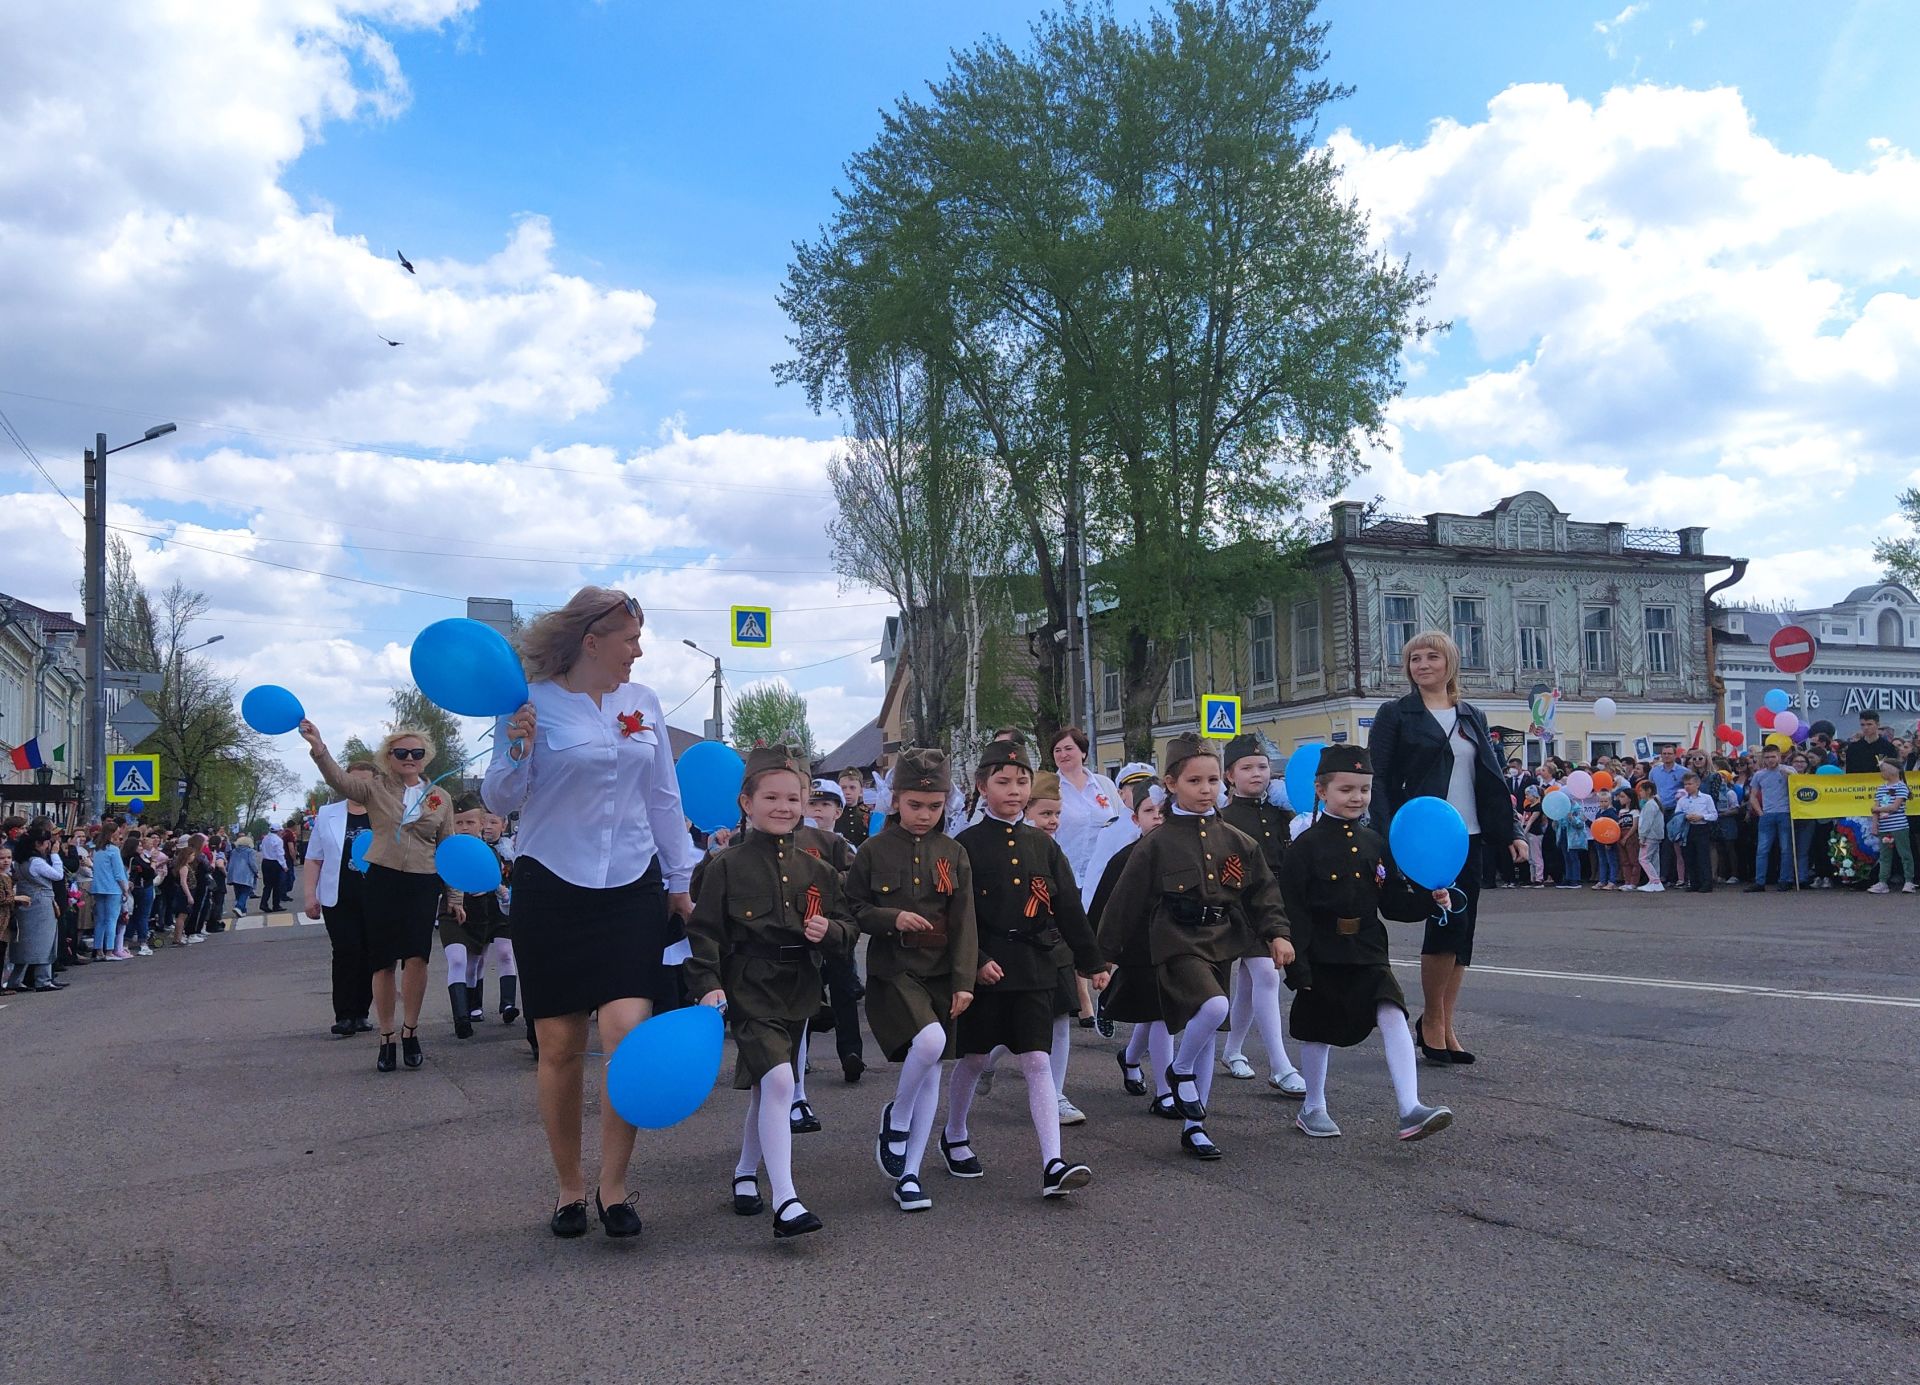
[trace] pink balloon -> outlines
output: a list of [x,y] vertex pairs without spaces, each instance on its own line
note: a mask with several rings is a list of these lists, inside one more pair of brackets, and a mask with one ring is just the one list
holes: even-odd
[[1576,800],[1584,800],[1593,794],[1593,779],[1587,771],[1575,770],[1567,776],[1564,787],[1567,793]]
[[1790,711],[1780,712],[1775,715],[1773,730],[1791,737],[1800,724],[1797,715]]

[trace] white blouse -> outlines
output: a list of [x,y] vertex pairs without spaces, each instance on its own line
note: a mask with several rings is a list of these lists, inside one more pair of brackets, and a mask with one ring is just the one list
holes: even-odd
[[603,696],[599,706],[585,693],[571,692],[549,680],[529,685],[539,729],[523,760],[512,760],[505,718],[497,720],[494,748],[481,793],[488,808],[499,815],[520,812],[515,854],[532,858],[574,885],[602,890],[630,883],[643,875],[658,855],[668,893],[685,893],[698,857],[688,832],[661,704],[652,689],[630,682]]
[[1444,734],[1452,756],[1446,800],[1460,815],[1470,835],[1481,831],[1474,788],[1474,768],[1478,751],[1474,743],[1457,734],[1459,715],[1456,707],[1428,710]]
[[1101,831],[1123,814],[1117,789],[1109,778],[1088,768],[1085,788],[1078,788],[1061,774],[1062,810],[1057,840],[1075,872],[1077,881],[1083,881],[1088,874],[1096,840]]

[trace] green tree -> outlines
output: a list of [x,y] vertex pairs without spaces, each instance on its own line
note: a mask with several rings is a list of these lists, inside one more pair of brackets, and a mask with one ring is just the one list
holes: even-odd
[[808,710],[805,698],[779,677],[748,684],[730,701],[728,715],[732,744],[743,754],[758,745],[792,745],[800,747],[811,761],[818,754],[807,720]]
[[394,689],[388,702],[393,715],[389,730],[403,726],[419,728],[431,735],[436,751],[428,762],[425,778],[436,780],[449,776],[457,780],[464,772],[468,755],[459,721],[455,716],[433,703],[415,687],[408,686]]
[[[1884,568],[1889,579],[1912,585],[1920,582],[1920,541],[1910,536],[1905,538],[1876,540],[1874,547],[1874,557]],[[1898,496],[1901,518],[1913,529],[1920,530],[1920,489],[1908,488]]]

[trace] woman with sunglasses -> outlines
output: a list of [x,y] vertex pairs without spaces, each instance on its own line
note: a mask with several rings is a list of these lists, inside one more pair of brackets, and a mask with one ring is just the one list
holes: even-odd
[[373,834],[361,896],[375,1008],[381,1039],[375,1070],[383,1073],[395,1071],[394,1018],[397,968],[403,1016],[399,1042],[407,1068],[420,1068],[424,1059],[417,1032],[442,885],[433,860],[438,843],[452,833],[451,795],[427,780],[425,770],[435,751],[430,736],[414,727],[395,727],[376,752],[373,773],[349,776],[331,755],[315,725],[303,719],[299,729],[325,782],[341,797],[365,804]]
[[[582,1161],[583,1086],[590,1017],[598,1012],[599,1051],[611,1054],[632,1028],[680,1000],[677,964],[666,955],[686,936],[680,922],[693,914],[688,882],[698,858],[687,829],[661,704],[652,689],[629,680],[639,654],[643,615],[635,600],[613,589],[588,587],[529,625],[518,638],[531,699],[497,730],[482,793],[490,812],[520,814],[514,863],[512,919],[524,1010],[537,1032],[539,1106],[558,1182],[557,1206],[548,1225],[555,1236],[578,1237],[590,1228]],[[595,1205],[607,1236],[628,1238],[642,1231],[625,1183],[636,1134],[603,1095]]]

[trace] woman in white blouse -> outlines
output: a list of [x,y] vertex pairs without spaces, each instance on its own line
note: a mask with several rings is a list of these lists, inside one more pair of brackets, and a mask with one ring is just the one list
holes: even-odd
[[[514,941],[525,1005],[538,1037],[538,1100],[560,1189],[550,1228],[558,1236],[579,1236],[589,1229],[581,1155],[584,1066],[590,1015],[598,1011],[600,1048],[610,1055],[632,1028],[678,998],[677,975],[663,954],[685,936],[679,922],[693,913],[687,885],[697,856],[688,834],[661,704],[652,689],[628,681],[639,651],[643,615],[636,600],[617,590],[589,586],[527,627],[519,641],[531,699],[498,729],[482,795],[492,813],[520,813],[513,878]],[[637,1236],[642,1227],[625,1187],[636,1130],[620,1118],[603,1094],[596,1209],[608,1236]]]
[[1088,768],[1090,742],[1085,732],[1076,726],[1062,727],[1050,751],[1062,784],[1061,822],[1056,839],[1074,870],[1077,884],[1084,884],[1090,868],[1095,842],[1101,831],[1121,815],[1118,791],[1111,779]]

